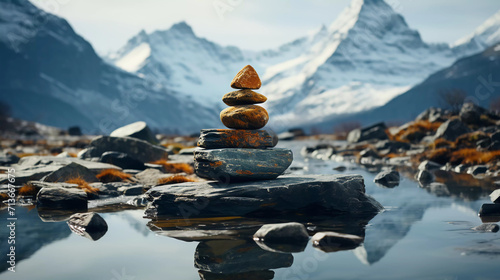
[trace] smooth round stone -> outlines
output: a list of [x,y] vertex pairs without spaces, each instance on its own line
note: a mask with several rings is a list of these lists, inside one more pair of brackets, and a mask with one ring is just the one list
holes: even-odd
[[222,101],[226,104],[230,106],[239,105],[249,105],[253,104],[264,103],[267,99],[264,95],[260,94],[249,89],[244,89],[242,90],[230,92],[224,95],[222,99]]
[[263,180],[276,178],[283,173],[292,163],[293,157],[291,150],[279,148],[269,149],[253,149],[227,148],[225,149],[213,149],[209,150],[201,149],[195,152],[195,170],[197,175],[204,178],[208,178],[218,180],[223,182],[234,181]]
[[263,107],[256,105],[237,105],[224,109],[220,114],[220,118],[222,122],[226,127],[236,129],[259,129],[265,126],[269,120],[269,116],[267,112]]
[[253,67],[249,65],[248,65],[241,69],[231,82],[231,86],[232,88],[241,89],[259,89],[261,86],[261,81],[257,73]]
[[277,135],[264,130],[256,130],[212,129],[201,130],[200,137],[198,141],[198,146],[204,148],[210,149],[227,148],[253,148],[262,149],[276,146],[278,139]]

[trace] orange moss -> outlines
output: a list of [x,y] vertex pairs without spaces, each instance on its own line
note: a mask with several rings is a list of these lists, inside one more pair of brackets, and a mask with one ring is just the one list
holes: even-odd
[[180,150],[188,148],[194,148],[194,146],[189,146],[179,143],[169,143],[165,144],[162,144],[162,146],[163,146],[170,149],[175,153],[173,154],[178,154]]
[[21,196],[36,196],[39,190],[40,189],[30,184],[27,184],[25,185],[19,189],[18,194]]
[[486,151],[484,152],[478,151],[474,148],[465,148],[467,149],[462,149],[455,151],[451,153],[450,163],[455,165],[462,164],[472,164],[472,165],[489,163],[490,161],[500,160],[500,151]]
[[476,143],[480,140],[488,138],[487,134],[483,132],[478,131],[476,132],[468,133],[460,136],[454,141],[455,147],[459,147],[463,148],[466,147],[475,148],[477,144]]
[[157,183],[160,185],[164,185],[171,184],[187,182],[195,182],[195,180],[191,179],[181,175],[170,176],[172,177],[163,178],[159,179]]
[[417,121],[408,126],[407,128],[403,129],[396,134],[391,136],[391,140],[395,141],[406,142],[411,142],[415,141],[420,140],[422,135],[426,135],[430,132],[435,132],[439,128],[442,123],[438,122],[434,122],[432,123],[428,121],[424,120],[422,121]]
[[438,149],[427,151],[423,153],[423,155],[426,159],[442,164],[446,164],[449,160],[451,155],[450,154],[450,150],[447,148],[438,148]]
[[250,171],[246,170],[237,170],[236,173],[243,175],[252,175],[254,174]]
[[68,153],[69,156],[75,158],[77,157],[77,154],[75,153]]
[[10,198],[8,194],[6,193],[0,193],[0,201],[8,200]]
[[179,173],[183,172],[189,174],[193,174],[194,170],[192,166],[186,163],[170,163],[165,160],[159,160],[151,163],[161,165],[166,173]]
[[115,169],[106,169],[102,171],[96,176],[102,183],[116,182],[120,182],[129,180],[132,176],[132,175],[125,173]]
[[430,148],[435,149],[446,147],[452,147],[454,143],[446,140],[447,139],[442,138],[438,138],[429,146]]
[[66,181],[66,183],[79,185],[77,187],[83,190],[87,193],[91,193],[95,194],[100,190],[96,188],[90,186],[86,181],[79,177],[75,178],[73,178]]

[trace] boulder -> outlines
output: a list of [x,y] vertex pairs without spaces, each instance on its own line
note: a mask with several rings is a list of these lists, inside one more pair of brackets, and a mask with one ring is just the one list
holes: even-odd
[[496,203],[494,204],[486,204],[486,203],[482,205],[480,211],[479,210],[479,215],[480,217],[489,216],[500,216],[500,204]]
[[389,187],[391,188],[399,185],[400,180],[400,176],[398,172],[394,170],[387,170],[381,172],[374,178],[374,182],[385,187]]
[[253,216],[258,215],[275,217],[276,213],[283,212],[296,213],[306,211],[331,215],[342,213],[348,213],[373,216],[384,208],[379,203],[365,193],[364,179],[360,175],[308,175],[296,176],[284,175],[275,180],[225,184],[213,181],[203,182],[192,182],[153,187],[146,193],[148,198],[151,202],[146,211],[146,217],[155,218],[164,216],[173,217],[216,217],[239,216]]
[[415,120],[418,121],[428,120],[429,122],[444,121],[444,118],[441,116],[445,113],[443,109],[431,107],[423,112],[419,115],[417,117]]
[[494,191],[489,195],[492,202],[495,203],[499,204],[500,202],[500,189],[498,189]]
[[153,145],[146,141],[129,137],[122,137],[100,136],[91,141],[90,145],[91,149],[87,153],[82,155],[83,158],[99,157],[106,152],[112,151],[124,153],[137,160],[143,163],[153,162],[159,160],[166,160],[169,154],[168,150],[160,146]]
[[345,250],[351,250],[356,248],[361,245],[365,238],[359,236],[334,232],[318,232],[312,237],[311,241],[313,246],[325,252],[335,252]]
[[364,141],[373,140],[386,140],[389,138],[386,132],[387,126],[383,123],[377,123],[377,124],[359,129],[356,129],[352,131],[348,134],[347,141],[350,143],[356,143]]
[[292,152],[287,149],[278,148],[268,149],[250,149],[229,148],[225,149],[218,149],[206,150],[202,149],[195,152],[195,171],[198,176],[205,178],[213,179],[221,181],[227,181],[260,180],[273,179],[281,175],[289,167],[292,162],[293,158]]
[[156,137],[144,121],[139,121],[138,122],[132,123],[128,125],[121,127],[111,132],[110,137],[127,137],[134,138],[146,141],[152,144],[158,144],[158,141]]
[[484,174],[488,171],[488,167],[485,165],[477,165],[479,166],[474,166],[469,168],[468,171],[468,173],[475,176],[479,175]]
[[415,178],[420,184],[421,185],[427,185],[433,182],[434,180],[434,176],[429,171],[425,170],[418,170],[420,171],[416,174]]
[[263,241],[273,243],[297,243],[308,242],[309,236],[305,227],[303,224],[294,222],[288,222],[290,223],[272,224],[263,225],[253,236],[254,240]]
[[362,150],[359,155],[361,159],[362,158],[373,158],[380,159],[381,157],[377,152],[370,148],[369,148]]
[[80,178],[87,182],[98,182],[98,180],[93,172],[87,168],[75,162],[73,162],[65,166],[63,166],[47,175],[42,178],[41,181],[46,182],[65,182],[71,179]]
[[498,224],[490,223],[484,223],[480,225],[473,228],[472,229],[472,230],[480,232],[498,232],[499,230],[499,226]]
[[141,170],[145,169],[145,167],[144,163],[136,159],[131,157],[127,154],[125,153],[117,152],[111,151],[113,152],[106,152],[102,154],[99,160],[100,162],[107,163],[117,166],[123,169],[130,169]]
[[134,185],[132,186],[123,186],[118,188],[118,192],[124,194],[122,195],[131,196],[140,195],[143,193],[144,187],[143,185]]
[[257,73],[253,67],[249,65],[247,65],[239,71],[235,77],[233,79],[231,83],[231,87],[237,89],[259,89],[261,86],[261,81]]
[[234,129],[259,129],[265,126],[269,120],[269,116],[267,111],[263,107],[256,105],[239,105],[235,106],[232,106],[221,111],[220,116],[220,120],[226,127]]
[[467,102],[463,104],[459,114],[461,121],[467,124],[479,124],[481,121],[480,116],[486,112],[486,110],[470,102]]
[[244,130],[222,129],[202,129],[197,146],[209,149],[228,148],[252,148],[261,149],[274,147],[278,143],[278,139],[276,135],[265,130]]
[[20,159],[20,158],[13,154],[5,153],[0,153],[0,166],[9,166],[17,163]]
[[440,126],[436,132],[434,136],[434,139],[443,138],[449,141],[455,141],[458,137],[462,135],[470,132],[470,129],[459,119],[455,118],[447,121]]
[[244,89],[242,90],[230,92],[224,95],[222,99],[222,101],[226,104],[230,106],[239,105],[249,105],[253,104],[264,103],[267,99],[264,95],[260,94],[249,89]]
[[67,222],[71,230],[77,234],[81,235],[94,241],[99,239],[104,236],[108,229],[108,226],[105,220],[97,213],[90,212],[88,213],[81,213],[73,214]]
[[54,187],[46,188],[44,187],[38,192],[37,197],[37,206],[41,208],[57,209],[62,210],[87,210],[87,194],[82,190],[74,188],[70,188]]

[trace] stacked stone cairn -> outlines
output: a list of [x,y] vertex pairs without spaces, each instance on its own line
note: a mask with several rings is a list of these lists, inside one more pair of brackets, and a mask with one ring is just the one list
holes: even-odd
[[202,129],[198,145],[201,149],[195,151],[195,171],[198,176],[216,180],[227,183],[238,181],[245,181],[275,179],[282,174],[291,165],[293,158],[292,152],[288,149],[274,148],[278,141],[276,134],[261,129],[267,124],[269,117],[265,109],[257,104],[265,102],[268,98],[252,90],[261,88],[261,81],[253,66],[247,65],[237,74],[231,83],[231,87],[239,90],[230,92],[224,95],[222,101],[230,107],[223,110],[220,114],[220,118],[223,124],[230,129]]

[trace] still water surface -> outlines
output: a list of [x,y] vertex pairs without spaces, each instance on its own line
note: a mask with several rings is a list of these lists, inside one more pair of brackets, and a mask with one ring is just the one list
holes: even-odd
[[[143,218],[143,210],[127,210],[119,212],[101,214],[108,224],[108,233],[96,242],[72,233],[65,222],[45,222],[40,219],[36,209],[17,207],[16,250],[16,273],[6,271],[7,232],[3,225],[1,231],[2,261],[0,279],[37,279],[58,280],[77,279],[114,280],[171,279],[284,279],[292,280],[319,279],[499,279],[500,265],[500,233],[477,233],[470,228],[482,224],[477,213],[483,203],[489,202],[486,191],[466,187],[446,190],[432,190],[421,188],[414,181],[404,178],[399,186],[391,189],[379,187],[372,182],[375,175],[354,164],[310,159],[306,160],[300,154],[300,148],[311,142],[280,142],[294,151],[294,174],[361,174],[365,179],[367,192],[380,202],[386,209],[368,222],[353,220],[348,221],[324,218],[301,217],[296,220],[310,222],[309,231],[334,230],[349,233],[365,234],[364,244],[356,249],[327,253],[314,249],[309,243],[304,252],[290,254],[274,253],[262,249],[245,234],[266,221],[259,220],[238,220],[219,223],[182,223],[178,227],[170,225],[167,229],[149,224],[149,220]],[[172,235],[172,229],[210,232],[215,235],[193,238],[199,241],[185,241],[167,236]],[[0,221],[6,224],[7,213],[4,209],[0,213]],[[332,169],[343,164],[349,168],[342,173]],[[274,221],[290,222],[290,218],[277,217]]]

